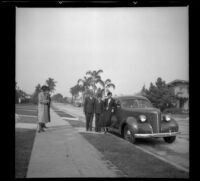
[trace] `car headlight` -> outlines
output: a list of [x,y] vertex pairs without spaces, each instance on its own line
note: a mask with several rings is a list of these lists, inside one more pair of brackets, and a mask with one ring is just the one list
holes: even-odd
[[144,115],[140,115],[139,118],[141,122],[145,122],[146,120],[146,116]]
[[171,119],[170,115],[164,115],[163,117],[165,121],[169,122]]

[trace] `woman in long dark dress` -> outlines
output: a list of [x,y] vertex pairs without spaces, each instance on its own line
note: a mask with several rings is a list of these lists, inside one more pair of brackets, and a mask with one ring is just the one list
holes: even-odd
[[104,119],[104,133],[107,133],[109,126],[110,128],[111,122],[111,117],[114,111],[115,107],[116,106],[115,101],[112,97],[112,93],[110,92],[108,92],[107,97],[104,101],[104,115],[103,113]]
[[46,123],[50,122],[51,121],[50,116],[50,109],[51,99],[49,91],[49,87],[48,86],[46,93],[45,92],[46,99],[50,102],[48,102],[46,107],[45,105],[45,112],[47,112],[48,113],[47,118],[45,122],[44,124],[43,122],[43,128],[47,128],[45,124]]

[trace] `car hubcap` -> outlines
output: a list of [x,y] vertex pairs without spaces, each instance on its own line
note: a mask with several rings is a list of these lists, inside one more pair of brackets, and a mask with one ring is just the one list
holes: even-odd
[[130,130],[127,129],[126,131],[125,138],[126,140],[131,141],[132,137],[131,139],[132,136]]

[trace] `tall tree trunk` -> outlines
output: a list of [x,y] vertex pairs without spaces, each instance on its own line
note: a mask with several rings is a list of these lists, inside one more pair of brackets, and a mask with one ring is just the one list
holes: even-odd
[[72,104],[73,102],[73,94],[72,96]]
[[95,82],[93,82],[93,93],[95,96]]

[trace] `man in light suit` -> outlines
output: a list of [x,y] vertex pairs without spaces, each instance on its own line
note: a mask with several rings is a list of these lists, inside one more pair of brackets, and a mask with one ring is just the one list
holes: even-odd
[[92,131],[92,126],[94,111],[94,104],[95,100],[93,96],[93,94],[90,90],[89,92],[89,96],[86,97],[84,103],[84,111],[86,118],[86,131]]
[[108,92],[107,96],[108,96],[105,100],[104,104],[104,108],[105,124],[105,128],[104,132],[105,134],[108,130],[109,125],[110,127],[111,122],[111,118],[112,114],[114,111],[116,104],[115,106],[115,101],[112,97],[112,93],[110,92]]

